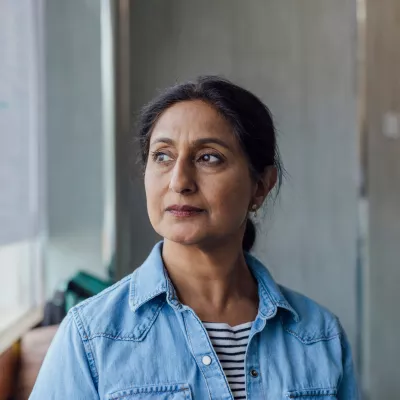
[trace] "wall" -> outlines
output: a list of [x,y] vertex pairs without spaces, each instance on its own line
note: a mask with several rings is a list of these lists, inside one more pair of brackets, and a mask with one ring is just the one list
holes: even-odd
[[100,1],[81,1],[47,0],[46,5],[46,57],[47,149],[48,191],[48,218],[49,240],[47,256],[47,294],[50,295],[58,283],[69,277],[79,269],[84,269],[97,275],[104,275],[104,268],[102,262],[102,233],[104,198],[102,102],[101,67],[101,38]]
[[366,277],[365,308],[366,319],[364,329],[367,334],[365,338],[365,383],[371,400],[397,398],[400,390],[400,368],[399,364],[400,352],[398,337],[400,327],[398,303],[400,279],[400,123],[400,81],[399,77],[400,65],[399,37],[400,33],[400,3],[395,0],[389,0],[378,3],[372,0],[367,0],[366,38],[366,113],[365,124],[367,163],[367,183],[366,188],[369,201],[369,269]]
[[[246,2],[237,0],[212,1],[178,0],[166,2],[149,0],[133,3],[131,25],[132,77],[132,112],[134,113],[160,89],[175,82],[203,74],[213,73],[222,74],[253,91],[262,98],[271,109],[277,122],[283,158],[289,174],[279,201],[268,209],[267,216],[261,224],[256,253],[268,264],[279,281],[312,297],[330,308],[340,316],[354,346],[356,339],[357,191],[358,167],[357,140],[355,59],[356,49],[356,17],[355,2],[349,0],[331,1],[309,0],[299,2],[291,0]],[[132,189],[133,265],[139,265],[156,239],[145,214],[142,183],[138,173]]]

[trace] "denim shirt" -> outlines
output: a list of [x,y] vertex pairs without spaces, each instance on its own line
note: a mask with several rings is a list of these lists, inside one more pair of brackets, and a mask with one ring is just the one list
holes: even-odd
[[[180,303],[162,261],[162,241],[154,248],[142,266],[111,287],[71,309],[61,325],[49,349],[30,398],[34,400],[64,399],[151,400],[167,399],[172,400],[208,399],[233,400],[228,382],[202,322],[191,308]],[[325,309],[306,297],[276,284],[265,266],[252,256],[246,253],[246,262],[258,283],[259,311],[251,329],[245,359],[245,383],[248,400],[273,399],[352,400],[358,398],[350,348],[344,332],[337,318]]]

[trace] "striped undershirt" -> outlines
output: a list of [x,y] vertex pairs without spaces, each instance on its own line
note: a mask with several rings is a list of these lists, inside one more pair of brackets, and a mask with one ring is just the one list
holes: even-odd
[[203,322],[223,368],[235,400],[239,400],[246,399],[245,380],[245,355],[252,323],[250,322],[232,327],[224,323],[215,323]]

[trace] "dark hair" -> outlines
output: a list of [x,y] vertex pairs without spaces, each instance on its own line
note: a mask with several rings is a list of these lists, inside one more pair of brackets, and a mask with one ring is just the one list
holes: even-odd
[[[145,167],[149,152],[149,146],[152,129],[159,117],[167,108],[182,101],[201,100],[211,105],[230,123],[237,138],[247,156],[252,176],[255,179],[265,172],[267,166],[276,166],[278,173],[277,189],[279,190],[282,181],[283,169],[279,154],[279,150],[277,145],[275,128],[271,114],[266,105],[255,95],[225,79],[217,76],[202,76],[195,80],[173,86],[163,92],[142,109],[139,124],[139,133],[141,160]],[[254,244],[256,236],[255,224],[248,217],[242,246],[245,251],[250,251]]]

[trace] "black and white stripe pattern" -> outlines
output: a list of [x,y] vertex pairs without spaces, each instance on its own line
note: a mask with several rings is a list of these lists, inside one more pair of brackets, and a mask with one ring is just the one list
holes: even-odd
[[246,399],[245,380],[245,355],[252,323],[251,322],[232,327],[224,323],[213,323],[205,322],[204,325],[207,331],[211,341],[218,356],[225,373],[235,400],[239,400]]

